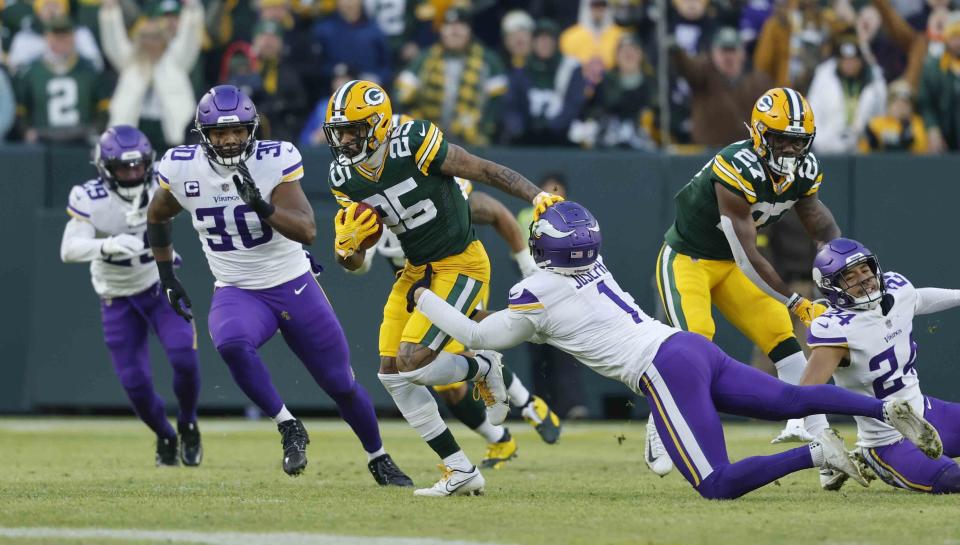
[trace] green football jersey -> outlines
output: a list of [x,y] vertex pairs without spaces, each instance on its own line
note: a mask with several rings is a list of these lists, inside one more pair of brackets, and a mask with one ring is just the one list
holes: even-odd
[[717,184],[743,198],[749,203],[755,224],[758,229],[777,222],[800,198],[813,195],[818,191],[823,177],[820,163],[811,152],[799,166],[792,182],[773,174],[763,160],[754,151],[751,140],[743,140],[727,146],[709,161],[676,195],[676,220],[665,235],[665,240],[675,251],[695,258],[717,260],[732,260],[733,256],[728,243],[719,225],[720,216],[715,189]]
[[109,95],[105,87],[104,80],[89,61],[78,57],[70,68],[62,73],[54,72],[49,65],[41,59],[30,64],[18,73],[15,82],[15,90],[19,112],[25,117],[28,126],[38,129],[54,129],[92,126],[97,112],[106,108]]
[[377,209],[386,227],[395,233],[408,260],[415,265],[421,265],[463,252],[476,237],[473,227],[466,193],[453,177],[441,174],[440,168],[447,155],[447,144],[440,129],[427,120],[409,120],[393,129],[385,145],[390,146],[379,174],[369,171],[362,165],[346,167],[331,162],[328,182],[332,192],[340,204],[346,206],[351,202],[362,201]]

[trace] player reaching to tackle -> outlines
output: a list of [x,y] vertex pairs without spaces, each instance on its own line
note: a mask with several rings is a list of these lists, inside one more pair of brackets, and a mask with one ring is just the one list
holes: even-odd
[[[452,384],[432,386],[434,390],[457,419],[483,437],[487,442],[486,454],[480,463],[481,467],[500,468],[508,461],[516,456],[518,449],[517,442],[506,426],[492,424],[487,417],[482,401],[469,394],[466,381],[460,381]],[[473,184],[467,180],[455,178],[463,195],[468,201],[472,222],[476,225],[491,225],[509,246],[522,276],[526,277],[539,270],[530,253],[519,225],[509,210],[500,202],[488,194],[473,191]],[[520,379],[507,365],[503,363],[503,375],[510,405],[520,410],[521,415],[537,432],[545,443],[554,444],[559,440],[561,429],[560,419],[543,399],[530,393]],[[386,230],[374,250],[366,251],[363,265],[354,273],[363,274],[371,269],[375,254],[383,255],[396,273],[402,270],[407,261],[399,241],[392,231]],[[465,351],[464,347],[454,339],[443,350],[456,354]],[[486,309],[488,301],[484,298],[477,310]]]
[[[798,383],[807,361],[794,334],[787,308],[807,325],[826,308],[792,292],[756,247],[757,229],[773,224],[793,207],[811,238],[820,245],[839,236],[841,232],[828,208],[817,198],[823,175],[819,161],[810,151],[816,132],[813,112],[803,95],[789,88],[773,88],[755,102],[749,127],[750,139],[733,143],[721,150],[676,194],[676,220],[667,232],[657,263],[656,278],[668,324],[712,339],[715,332],[711,306],[715,305],[723,315],[773,361],[780,379],[794,385]],[[802,420],[793,418],[773,442],[809,440],[829,425],[822,414]],[[662,438],[656,436],[656,429],[648,421],[647,465],[662,476],[672,469],[661,448]],[[830,472],[822,472],[822,479],[832,479]]]
[[[343,207],[335,217],[335,249],[339,263],[350,271],[362,266],[365,254],[359,245],[379,229],[377,213],[385,225],[397,235],[408,260],[386,302],[379,340],[380,362],[379,378],[405,418],[443,461],[443,476],[432,488],[416,490],[418,496],[441,496],[481,493],[485,479],[460,448],[440,416],[437,405],[426,386],[442,385],[473,379],[484,399],[492,425],[501,425],[509,409],[499,355],[491,351],[455,354],[443,351],[450,339],[408,302],[408,289],[415,284],[428,285],[464,313],[472,312],[484,296],[490,281],[490,263],[483,246],[475,236],[468,206],[453,176],[491,185],[533,204],[539,212],[561,198],[540,191],[533,183],[511,169],[474,156],[459,146],[447,143],[440,129],[427,120],[412,120],[393,128],[393,114],[390,99],[381,87],[369,81],[355,80],[343,84],[331,97],[323,124],[334,159],[328,180],[333,194]],[[360,201],[377,209],[357,213]]]
[[[813,277],[821,292],[830,302],[831,309],[814,320],[808,335],[808,344],[813,349],[800,384],[824,384],[833,376],[837,385],[881,400],[907,402],[917,414],[923,414],[937,429],[943,442],[944,454],[936,459],[929,459],[913,445],[904,441],[900,432],[881,420],[858,416],[858,452],[867,466],[887,484],[904,489],[935,494],[960,492],[960,468],[952,458],[960,455],[960,404],[940,400],[921,394],[917,369],[917,344],[912,336],[914,315],[928,314],[960,306],[960,291],[935,288],[915,288],[907,278],[895,272],[883,272],[876,256],[859,242],[847,239],[836,239],[819,250],[814,262]],[[840,489],[841,480],[828,489]]]
[[176,147],[165,154],[158,167],[159,188],[149,206],[149,237],[165,292],[173,308],[187,320],[191,319],[189,298],[173,271],[170,220],[185,208],[189,213],[216,281],[208,324],[211,338],[239,387],[263,412],[274,419],[282,436],[284,472],[298,476],[307,465],[306,446],[310,440],[302,423],[289,413],[256,350],[278,331],[321,388],[334,400],[343,419],[352,427],[367,454],[371,473],[379,485],[412,486],[412,482],[394,463],[383,447],[373,407],[366,390],[354,380],[346,339],[332,307],[312,274],[311,264],[301,244],[311,244],[315,236],[314,213],[300,185],[304,172],[299,151],[289,142],[256,140],[259,118],[253,102],[235,86],[220,85],[207,92],[198,103],[195,125],[202,144]]
[[[158,466],[175,466],[179,461],[188,466],[199,466],[203,455],[200,433],[196,422],[200,380],[195,329],[191,324],[183,321],[166,302],[146,239],[146,209],[154,190],[154,151],[147,137],[134,126],[120,125],[107,129],[98,140],[94,161],[99,177],[71,190],[67,210],[72,219],[65,226],[61,246],[61,259],[65,262],[89,262],[92,284],[100,300],[104,337],[117,375],[137,415],[157,435],[156,462]],[[167,420],[163,401],[154,390],[148,346],[150,328],[156,333],[173,369],[173,388],[179,407],[176,432]]]
[[818,412],[866,416],[887,422],[920,448],[928,457],[938,457],[943,449],[935,429],[903,401],[881,401],[828,385],[802,387],[791,385],[734,360],[702,336],[662,324],[645,314],[618,285],[600,257],[601,235],[598,223],[585,208],[574,202],[561,202],[546,210],[534,224],[530,239],[532,254],[543,270],[519,282],[510,291],[508,309],[493,313],[478,323],[469,319],[429,289],[413,287],[418,309],[436,325],[468,346],[502,350],[526,341],[550,344],[573,355],[585,365],[649,398],[653,419],[670,456],[683,475],[705,499],[733,499],[794,471],[820,466],[840,471],[867,485],[834,430],[824,430],[809,444],[773,455],[751,457],[731,464],[728,459],[718,411],[768,420],[799,417]]

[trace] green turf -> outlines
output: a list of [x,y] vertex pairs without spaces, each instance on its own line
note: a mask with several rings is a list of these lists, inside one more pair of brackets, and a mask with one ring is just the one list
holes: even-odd
[[[308,472],[297,479],[281,473],[279,436],[272,423],[233,420],[201,421],[206,455],[202,468],[153,468],[153,437],[134,419],[15,419],[0,419],[0,527],[93,528],[252,532],[297,532],[362,536],[432,537],[487,542],[525,544],[773,543],[890,544],[907,545],[960,543],[960,498],[927,496],[893,489],[876,481],[869,490],[849,485],[838,493],[819,492],[816,472],[808,469],[733,502],[703,501],[676,472],[661,480],[646,469],[641,459],[643,427],[640,423],[567,425],[559,445],[543,445],[529,426],[517,421],[510,427],[520,445],[520,456],[501,470],[486,470],[487,492],[482,498],[414,499],[409,489],[381,489],[374,485],[358,442],[340,421],[306,421],[311,437]],[[439,476],[434,455],[405,423],[391,421],[383,425],[386,447],[419,486],[430,486]],[[727,424],[727,440],[732,459],[784,450],[767,443],[779,428],[775,425]],[[461,426],[452,429],[474,462],[482,458],[484,442]],[[95,540],[0,538],[0,544],[94,544]],[[122,545],[157,542],[108,540]],[[852,429],[842,431],[852,445]]]

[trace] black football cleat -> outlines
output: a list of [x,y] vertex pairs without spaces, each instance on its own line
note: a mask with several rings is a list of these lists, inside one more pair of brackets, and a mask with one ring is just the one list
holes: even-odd
[[170,438],[162,438],[158,436],[157,440],[156,455],[156,467],[179,466],[177,442],[176,437]]
[[178,432],[180,440],[180,459],[183,465],[195,467],[200,465],[203,457],[203,451],[200,433],[196,422],[192,422],[185,424],[178,424]]
[[368,462],[368,468],[377,483],[381,486],[389,486],[410,487],[415,486],[413,482],[394,462],[389,454],[384,454]]
[[283,465],[283,469],[289,476],[297,476],[303,472],[307,464],[306,449],[306,445],[309,444],[309,437],[302,423],[297,419],[292,419],[278,424],[278,429],[282,435],[282,444],[284,452]]

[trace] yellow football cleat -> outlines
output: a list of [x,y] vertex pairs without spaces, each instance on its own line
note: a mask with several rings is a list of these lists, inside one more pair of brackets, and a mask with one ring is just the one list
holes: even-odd
[[503,441],[488,444],[485,456],[481,462],[481,466],[485,468],[499,469],[509,460],[516,457],[518,448],[515,439],[507,433],[507,439]]
[[538,432],[544,442],[548,444],[553,444],[557,442],[559,438],[561,430],[561,423],[559,417],[553,412],[542,398],[534,395],[521,412],[522,417]]

